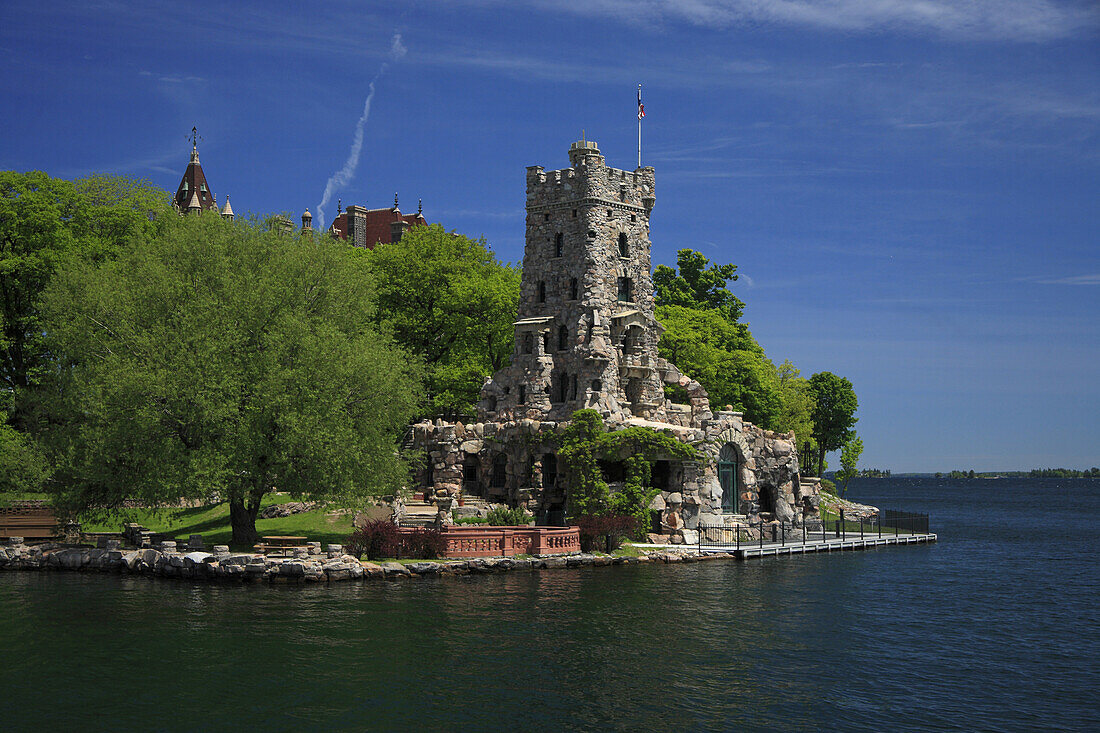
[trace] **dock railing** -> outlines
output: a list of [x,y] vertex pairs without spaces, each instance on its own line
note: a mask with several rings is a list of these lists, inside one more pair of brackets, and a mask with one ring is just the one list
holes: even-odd
[[845,518],[842,510],[839,517],[827,517],[820,519],[765,520],[761,519],[742,521],[732,525],[698,525],[699,549],[738,551],[753,544],[762,547],[770,544],[783,545],[827,541],[831,539],[867,538],[897,535],[929,534],[929,514],[883,510],[876,515],[856,518]]

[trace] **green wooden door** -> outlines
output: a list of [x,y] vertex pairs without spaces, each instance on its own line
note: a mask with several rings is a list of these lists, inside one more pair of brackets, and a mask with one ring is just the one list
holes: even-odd
[[738,513],[737,463],[720,461],[718,464],[718,478],[723,492],[722,499],[722,508],[724,513]]

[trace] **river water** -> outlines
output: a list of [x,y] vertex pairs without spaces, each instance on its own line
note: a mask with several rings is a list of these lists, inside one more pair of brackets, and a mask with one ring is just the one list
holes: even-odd
[[995,480],[867,479],[853,481],[848,497],[890,508],[930,512],[939,544],[737,562],[598,568],[306,587],[232,586],[70,573],[7,573],[0,575],[0,730],[105,730],[269,731],[455,729],[570,730],[1096,730],[1100,725],[1100,584],[1095,523],[1100,519],[1100,480]]

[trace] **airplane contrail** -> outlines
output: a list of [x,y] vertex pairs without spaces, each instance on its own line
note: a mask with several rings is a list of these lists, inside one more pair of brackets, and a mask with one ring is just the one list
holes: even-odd
[[[341,169],[328,179],[321,201],[316,208],[316,217],[320,232],[325,230],[325,218],[324,209],[329,203],[333,195],[339,188],[348,184],[354,177],[358,166],[363,143],[364,129],[369,117],[377,83],[387,70],[390,61],[386,61],[381,66],[378,72],[369,84],[369,92],[365,100],[362,113],[356,124],[348,157]],[[391,41],[390,60],[395,61],[404,56],[407,52],[400,33],[395,33]]]

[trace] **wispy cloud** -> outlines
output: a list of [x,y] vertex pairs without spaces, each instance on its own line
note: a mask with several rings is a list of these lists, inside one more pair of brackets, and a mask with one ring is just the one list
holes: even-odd
[[[1046,40],[1072,36],[1097,25],[1100,15],[1095,4],[1084,2],[1059,2],[1055,0],[589,0],[583,3],[561,3],[556,0],[527,0],[527,6],[585,16],[609,17],[627,23],[659,26],[670,21],[713,28],[766,24],[803,26],[850,32],[895,31],[905,33],[929,33],[952,38],[1024,41]],[[490,0],[471,0],[476,5],[501,4]],[[523,4],[508,0],[507,6]]]
[[1055,278],[1040,279],[1034,281],[1040,284],[1057,285],[1100,285],[1100,274],[1086,274],[1084,275],[1079,275]]
[[192,75],[165,74],[152,72],[147,70],[140,70],[139,76],[150,78],[154,78],[160,82],[177,84],[184,83],[202,83],[207,81],[206,78]]

